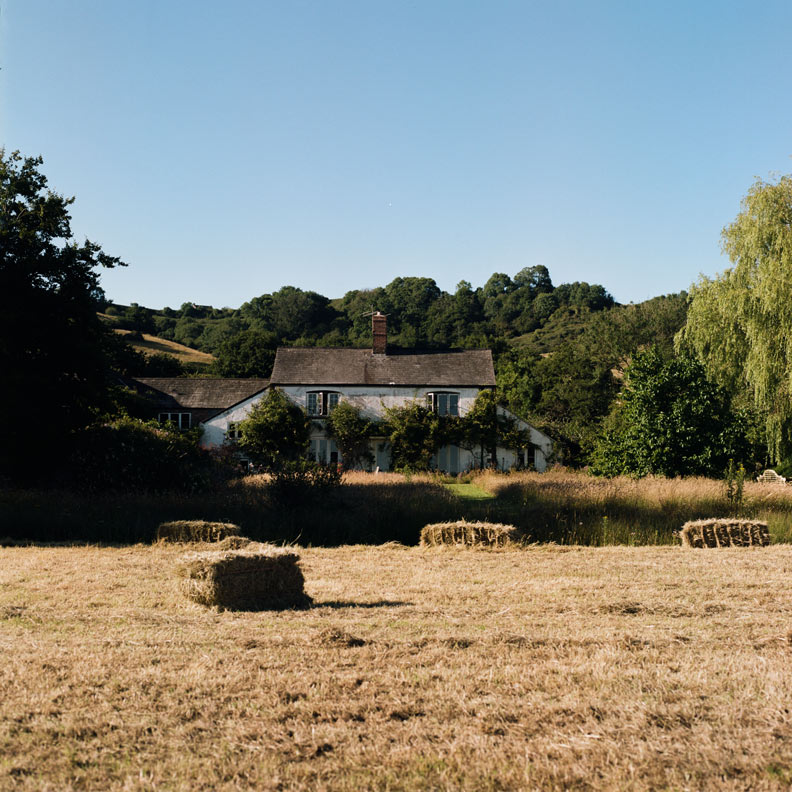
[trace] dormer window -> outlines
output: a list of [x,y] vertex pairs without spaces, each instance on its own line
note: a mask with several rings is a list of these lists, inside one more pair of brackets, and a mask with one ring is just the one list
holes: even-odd
[[448,415],[459,416],[459,394],[451,392],[434,392],[426,394],[427,408],[438,415]]
[[314,391],[306,393],[306,411],[309,416],[328,416],[335,408],[339,402],[340,395],[338,392],[322,391]]

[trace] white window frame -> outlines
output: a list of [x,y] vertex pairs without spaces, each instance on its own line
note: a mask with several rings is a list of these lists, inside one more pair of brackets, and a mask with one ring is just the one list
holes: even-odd
[[310,445],[309,458],[322,464],[336,464],[340,462],[341,458],[340,453],[333,439],[321,436],[311,438]]
[[446,415],[459,416],[459,393],[451,391],[438,391],[426,393],[427,405],[429,410],[441,416]]
[[306,413],[311,417],[325,417],[333,411],[340,401],[341,394],[336,391],[308,391],[306,394]]
[[241,433],[239,428],[241,423],[240,421],[233,421],[228,423],[225,436],[227,441],[233,443],[237,443],[241,438]]
[[158,421],[163,424],[168,423],[172,423],[180,430],[187,430],[191,428],[191,412],[164,412],[158,414]]

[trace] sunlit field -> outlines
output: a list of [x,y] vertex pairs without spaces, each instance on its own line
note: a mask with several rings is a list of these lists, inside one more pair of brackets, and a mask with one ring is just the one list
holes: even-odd
[[661,477],[605,479],[569,471],[552,471],[545,473],[516,473],[507,475],[485,472],[473,475],[474,484],[495,496],[495,503],[491,507],[509,510],[535,540],[591,545],[628,544],[635,545],[676,543],[674,533],[688,520],[740,514],[767,521],[773,542],[789,542],[792,535],[792,486],[745,481],[741,503],[728,500],[725,482],[706,478],[665,479]]
[[315,606],[305,611],[221,612],[193,604],[180,595],[174,570],[184,546],[74,547],[0,547],[0,790],[272,790],[787,789],[792,781],[791,546],[694,551],[671,546],[582,548],[545,545],[511,551],[390,546],[300,549],[307,590]]

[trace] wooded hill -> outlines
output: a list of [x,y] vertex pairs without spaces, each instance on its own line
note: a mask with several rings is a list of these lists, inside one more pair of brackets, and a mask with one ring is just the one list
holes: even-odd
[[[199,373],[233,377],[269,376],[277,345],[367,347],[371,342],[370,311],[378,310],[388,314],[389,344],[397,348],[492,348],[502,403],[548,432],[559,442],[563,461],[581,462],[619,389],[622,370],[635,351],[655,344],[665,356],[671,354],[674,334],[685,324],[686,294],[658,297],[637,305],[618,305],[603,286],[581,282],[554,286],[545,266],[524,268],[514,276],[495,272],[481,288],[462,280],[453,294],[442,291],[432,278],[397,278],[386,286],[368,290],[352,290],[337,300],[290,286],[254,298],[237,309],[188,304],[158,311],[138,305],[107,305],[106,317],[116,328],[154,335],[216,356],[212,367]],[[164,375],[200,372],[157,354],[146,361],[130,361],[129,374]]]

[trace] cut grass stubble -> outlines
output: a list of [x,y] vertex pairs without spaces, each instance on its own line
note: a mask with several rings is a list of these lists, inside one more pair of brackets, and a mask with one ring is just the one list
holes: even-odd
[[359,547],[299,549],[312,609],[251,612],[210,610],[183,599],[172,571],[185,548],[163,544],[125,548],[0,548],[0,789],[194,790],[203,789],[359,790],[688,789],[707,790],[786,789],[792,776],[792,678],[789,673],[792,602],[788,583],[792,547],[726,548],[704,553],[671,547],[589,549],[548,545],[479,553],[451,548]]

